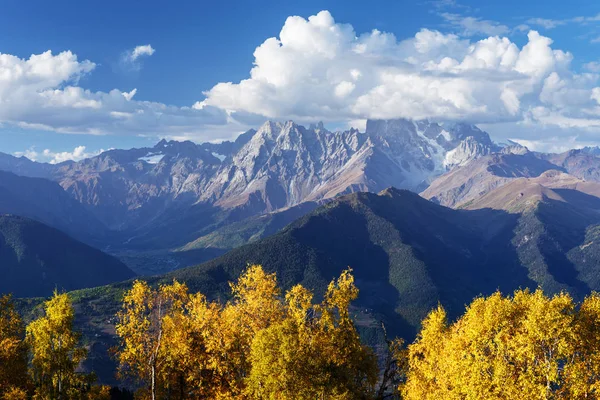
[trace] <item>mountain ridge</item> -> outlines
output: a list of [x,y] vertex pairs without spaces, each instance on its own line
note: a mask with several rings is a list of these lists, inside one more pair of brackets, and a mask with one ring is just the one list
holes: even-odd
[[153,147],[127,150],[110,150],[89,159],[55,165],[28,163],[27,168],[22,166],[23,160],[15,159],[13,165],[6,160],[0,167],[53,180],[105,224],[106,228],[116,232],[110,248],[121,247],[154,248],[161,244],[158,233],[173,231],[172,216],[185,215],[180,235],[169,235],[168,246],[181,246],[225,224],[295,206],[304,202],[318,202],[356,191],[379,191],[391,186],[417,190],[454,165],[462,164],[499,149],[485,132],[466,124],[440,124],[428,121],[390,120],[369,120],[365,133],[354,129],[332,133],[321,124],[305,127],[294,122],[267,122],[258,129],[247,131],[232,142],[195,144],[191,142],[161,141]]

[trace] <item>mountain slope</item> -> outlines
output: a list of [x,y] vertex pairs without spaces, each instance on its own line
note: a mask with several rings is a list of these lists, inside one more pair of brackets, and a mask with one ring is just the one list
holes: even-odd
[[581,149],[574,149],[563,153],[555,154],[539,154],[539,157],[549,161],[566,171],[570,174],[584,180],[593,181],[600,181],[600,149],[597,147],[588,147]]
[[222,227],[189,243],[177,250],[184,252],[197,249],[203,249],[212,248],[229,250],[242,245],[256,241],[279,231],[285,227],[285,226],[316,208],[318,204],[314,202],[305,202],[296,206],[275,212],[251,217],[242,220]]
[[55,288],[61,290],[71,290],[102,285],[130,278],[134,275],[125,265],[116,259],[80,242],[53,228],[27,218],[8,215],[1,215],[0,220],[0,275],[0,293],[12,293],[18,297],[49,296]]
[[[361,294],[359,304],[379,314],[402,334],[413,333],[426,313],[440,301],[448,308],[452,317],[477,295],[493,293],[497,288],[507,293],[519,287],[542,287],[552,293],[567,289],[576,297],[600,288],[600,266],[590,266],[589,258],[598,260],[600,245],[596,240],[600,227],[600,198],[566,187],[549,189],[536,182],[515,182],[495,190],[495,198],[506,203],[497,209],[453,210],[433,204],[410,192],[388,189],[380,194],[360,193],[342,197],[318,209],[290,225],[276,235],[236,249],[223,256],[196,267],[175,271],[167,276],[187,281],[193,287],[210,292],[221,292],[226,289],[225,282],[234,279],[248,263],[259,263],[276,272],[286,286],[301,282],[322,291],[329,280],[347,266],[354,268]],[[517,195],[520,203],[515,205],[506,193]]]
[[501,152],[484,156],[478,159],[457,167],[434,180],[428,188],[421,193],[422,196],[438,204],[450,207],[459,207],[519,177],[536,177],[549,170],[565,170],[560,167],[546,160],[541,159],[531,152],[523,151],[524,148],[507,148]]
[[[292,224],[277,234],[255,243],[240,247],[223,256],[199,266],[176,271],[166,276],[186,281],[192,287],[210,293],[217,293],[226,291],[226,282],[235,278],[248,263],[259,263],[276,272],[286,288],[300,282],[322,293],[326,284],[348,266],[353,268],[361,292],[359,305],[369,309],[386,320],[392,330],[408,336],[413,335],[423,316],[441,300],[452,311],[458,312],[466,302],[482,292],[490,292],[499,287],[508,290],[518,286],[536,285],[527,276],[527,270],[518,264],[518,255],[513,251],[506,251],[507,238],[516,224],[517,219],[503,212],[491,211],[456,211],[433,204],[408,191],[390,189],[379,194],[359,193],[343,197],[323,206]],[[485,234],[493,230],[495,235]]]
[[511,212],[523,212],[548,199],[567,203],[576,208],[582,213],[590,213],[592,221],[595,217],[596,210],[600,210],[600,183],[584,181],[574,176],[555,170],[549,170],[536,177],[530,178],[516,178],[497,188],[484,194],[478,198],[464,204],[463,209],[478,209],[487,208],[503,210]]
[[106,231],[102,223],[81,204],[71,197],[57,183],[41,178],[32,178],[19,176],[5,171],[0,171],[0,214],[14,214],[34,219],[66,232],[80,240],[87,242],[93,242],[103,236]]

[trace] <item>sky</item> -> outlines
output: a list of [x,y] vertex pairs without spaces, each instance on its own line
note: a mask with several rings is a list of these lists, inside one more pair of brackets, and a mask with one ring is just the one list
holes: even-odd
[[587,1],[461,1],[457,0],[387,1],[155,1],[117,1],[87,2],[32,0],[3,0],[0,15],[0,151],[46,162],[85,158],[107,149],[151,146],[162,138],[200,142],[227,140],[268,120],[294,120],[300,123],[323,121],[329,129],[364,128],[367,118],[402,118],[473,122],[492,134],[495,141],[516,140],[534,150],[551,151],[600,144],[600,4]]

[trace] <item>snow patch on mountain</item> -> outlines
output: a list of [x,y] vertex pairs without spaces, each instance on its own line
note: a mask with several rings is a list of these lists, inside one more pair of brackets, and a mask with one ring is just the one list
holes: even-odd
[[226,159],[226,155],[220,154],[215,152],[211,152],[211,153],[214,157],[218,159],[222,162]]
[[138,158],[138,160],[143,161],[149,164],[157,164],[164,158],[164,154],[160,153],[153,153],[149,152],[146,156]]
[[[434,164],[433,174],[440,174],[445,172],[445,166],[444,162],[445,150],[436,140],[429,137],[425,135],[425,131],[419,128],[419,125],[415,122],[414,122],[416,133],[424,140],[428,147],[427,152],[425,149],[421,148],[425,157],[431,159]],[[441,133],[446,139],[445,132],[449,137],[449,132],[443,131]]]

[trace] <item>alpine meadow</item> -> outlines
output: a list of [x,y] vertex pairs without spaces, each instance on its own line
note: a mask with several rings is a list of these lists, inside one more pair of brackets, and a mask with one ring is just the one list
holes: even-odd
[[354,0],[156,1],[107,0],[96,2],[4,0],[0,13],[0,400],[600,400],[600,32],[600,4],[588,1],[444,0],[359,2]]

